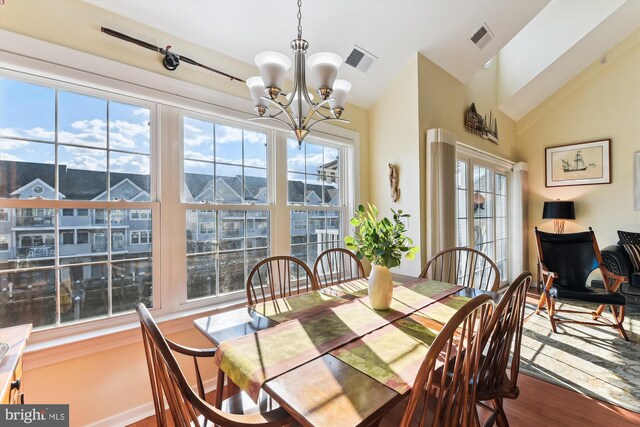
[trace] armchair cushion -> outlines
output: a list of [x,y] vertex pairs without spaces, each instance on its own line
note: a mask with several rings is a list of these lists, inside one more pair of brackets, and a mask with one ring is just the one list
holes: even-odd
[[625,296],[618,292],[614,293],[610,293],[604,289],[592,288],[584,288],[578,291],[553,285],[550,290],[549,293],[552,298],[559,300],[573,300],[597,304],[616,305],[626,305],[626,300]]
[[634,272],[640,272],[640,233],[627,232],[618,230],[618,236],[621,244],[627,252],[632,263]]

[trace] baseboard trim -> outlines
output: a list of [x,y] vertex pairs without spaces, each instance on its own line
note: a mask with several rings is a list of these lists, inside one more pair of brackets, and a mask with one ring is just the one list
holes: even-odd
[[[155,410],[153,401],[144,404],[130,409],[120,413],[87,425],[87,427],[102,427],[127,426],[142,420],[155,414]],[[216,389],[216,378],[204,382],[205,392],[210,393]]]

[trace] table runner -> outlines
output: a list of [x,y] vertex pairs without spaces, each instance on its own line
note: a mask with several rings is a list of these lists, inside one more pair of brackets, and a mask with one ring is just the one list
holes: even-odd
[[253,310],[279,323],[281,323],[307,316],[337,305],[348,302],[348,299],[341,298],[330,294],[318,291],[312,291],[304,293],[274,300],[269,300],[250,306]]
[[385,311],[376,311],[370,307],[368,297],[364,297],[326,309],[314,314],[294,320],[245,336],[224,342],[218,348],[215,359],[216,363],[229,378],[255,400],[264,382],[325,354],[334,349],[431,304],[442,298],[459,291],[463,287],[440,282],[421,279],[395,288],[391,308]]
[[401,394],[405,393],[410,390],[423,360],[436,336],[446,323],[470,298],[451,295],[391,324],[377,330],[330,352],[330,354]]

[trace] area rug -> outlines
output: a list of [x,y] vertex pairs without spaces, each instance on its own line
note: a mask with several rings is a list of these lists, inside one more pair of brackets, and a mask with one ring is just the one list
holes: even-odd
[[[527,304],[526,318],[523,333],[521,355],[521,371],[529,375],[603,401],[640,413],[640,314],[627,314],[624,323],[630,342],[624,341],[615,329],[568,323],[557,325],[558,333],[552,333],[547,314],[535,315],[535,305]],[[591,317],[561,313],[559,317],[585,320],[589,321]],[[557,304],[557,308],[572,309],[581,309],[567,304]]]

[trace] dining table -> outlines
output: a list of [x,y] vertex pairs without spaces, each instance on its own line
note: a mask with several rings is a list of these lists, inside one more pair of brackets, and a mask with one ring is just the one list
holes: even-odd
[[218,348],[215,362],[230,384],[243,390],[256,401],[259,394],[268,394],[303,426],[365,426],[374,423],[409,393],[421,362],[438,332],[463,304],[480,294],[489,294],[496,303],[500,294],[426,279],[397,276],[394,280],[393,299],[389,310],[381,311],[370,308],[367,295],[367,279],[357,279],[317,290],[261,302],[254,305],[196,319],[193,324]]

